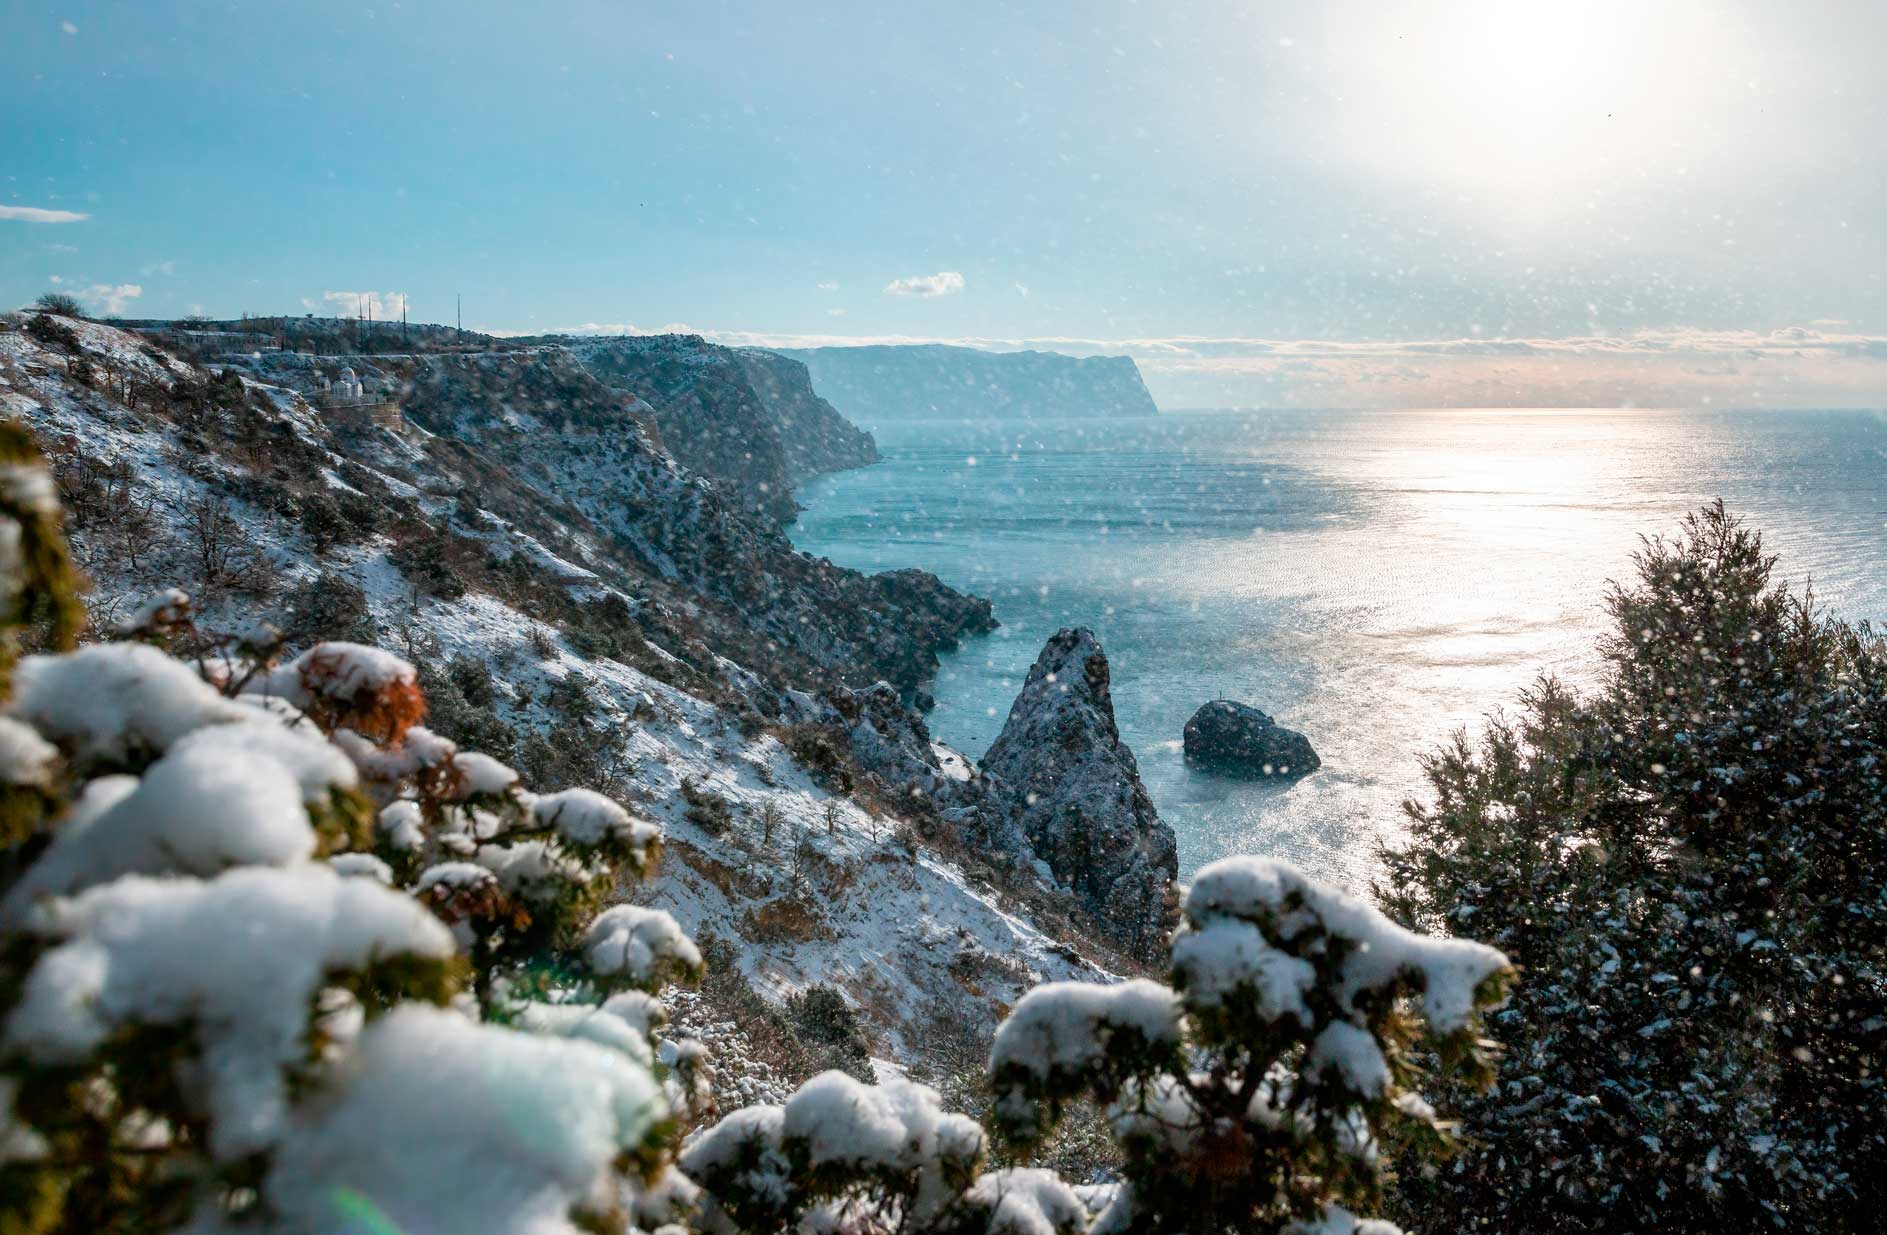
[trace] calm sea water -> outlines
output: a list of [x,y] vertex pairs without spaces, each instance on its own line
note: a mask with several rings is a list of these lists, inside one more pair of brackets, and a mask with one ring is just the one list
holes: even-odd
[[[1119,422],[925,422],[875,426],[885,462],[807,485],[793,538],[802,549],[866,571],[916,565],[992,600],[1003,629],[948,656],[935,687],[934,736],[977,757],[991,744],[1040,645],[1060,625],[1092,626],[1112,661],[1117,720],[1161,812],[1177,831],[1183,874],[1234,851],[1280,855],[1359,888],[1374,874],[1376,845],[1401,833],[1400,801],[1422,790],[1417,756],[1506,703],[1540,672],[1590,683],[1606,580],[1626,577],[1639,534],[1670,532],[1685,511],[1720,496],[1762,529],[1790,579],[1811,577],[1822,600],[1848,618],[1887,619],[1887,419],[1871,413],[1472,410],[1439,412],[1182,414]],[[1198,704],[1220,696],[1245,700],[1309,735],[1324,768],[1290,785],[1250,784],[1189,770],[1180,754],[1180,730]]]

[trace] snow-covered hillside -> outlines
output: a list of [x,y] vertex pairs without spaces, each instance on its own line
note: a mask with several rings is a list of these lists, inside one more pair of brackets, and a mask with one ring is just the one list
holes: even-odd
[[[29,425],[51,459],[69,507],[75,549],[94,580],[92,615],[102,634],[154,591],[177,584],[195,596],[207,627],[271,620],[293,646],[351,634],[389,644],[422,665],[437,723],[495,737],[496,752],[543,777],[593,773],[668,831],[668,859],[637,900],[669,909],[689,931],[730,942],[751,985],[772,1002],[821,983],[841,990],[859,1013],[876,1052],[919,1060],[938,1018],[982,1034],[1034,983],[1102,974],[1108,953],[1076,936],[1046,898],[936,835],[934,812],[901,809],[896,787],[817,758],[810,769],[793,754],[832,728],[833,712],[806,690],[838,685],[848,658],[917,674],[931,651],[910,633],[953,618],[918,614],[942,585],[869,579],[794,555],[775,534],[728,511],[711,486],[660,454],[637,428],[633,401],[588,382],[563,352],[354,360],[354,366],[404,383],[407,428],[340,432],[303,393],[323,362],[277,354],[198,369],[118,329],[74,320],[68,338],[34,338],[16,317],[0,333],[0,411]],[[763,568],[738,579],[718,553]]]

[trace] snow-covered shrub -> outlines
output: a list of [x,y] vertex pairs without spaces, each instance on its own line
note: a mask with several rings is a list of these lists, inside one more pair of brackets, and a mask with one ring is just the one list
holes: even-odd
[[780,1231],[802,1224],[816,1230],[877,1231],[939,1229],[974,1181],[985,1152],[984,1130],[964,1116],[944,1113],[934,1090],[901,1079],[870,1086],[836,1070],[811,1078],[781,1106],[763,1105],[737,1110],[693,1141],[681,1156],[683,1171],[703,1189],[708,1230]]
[[1377,1206],[1385,1170],[1380,1144],[1389,1135],[1404,1143],[1440,1142],[1444,1127],[1418,1092],[1414,1047],[1424,1041],[1439,1053],[1447,1072],[1480,1087],[1492,1078],[1492,1064],[1478,1035],[1479,1014],[1500,1002],[1511,969],[1500,952],[1477,943],[1409,933],[1366,904],[1270,860],[1231,857],[1202,869],[1185,898],[1183,924],[1172,945],[1172,989],[1144,980],[1107,987],[1072,982],[1039,987],[1024,997],[998,1032],[990,1059],[999,1125],[1025,1146],[1043,1137],[1068,1101],[1084,1097],[1103,1103],[1124,1156],[1123,1181],[1100,1220],[1103,1230],[1279,1231],[1328,1222],[1339,1206]]
[[[1476,943],[1414,934],[1362,902],[1305,878],[1283,863],[1235,857],[1203,869],[1185,902],[1185,924],[1174,944],[1173,988],[1143,979],[1115,984],[1051,983],[1025,994],[997,1033],[989,1061],[997,1126],[1024,1149],[1041,1142],[1071,1102],[1084,1098],[1103,1104],[1124,1157],[1123,1177],[1094,1221],[1096,1231],[1272,1232],[1347,1229],[1347,1207],[1378,1204],[1385,1170],[1382,1141],[1440,1143],[1445,1127],[1416,1089],[1416,1044],[1427,1043],[1452,1071],[1477,1086],[1490,1081],[1493,1067],[1478,1033],[1478,1016],[1501,1000],[1511,969],[1502,953]],[[807,1083],[782,1106],[736,1110],[689,1145],[681,1162],[701,1188],[711,1228],[921,1232],[1016,1231],[1036,1235],[1090,1229],[1086,1202],[1050,1172],[1012,1169],[979,1176],[985,1147],[972,1122],[939,1114],[935,1092],[900,1080],[873,1087],[832,1071]]]
[[[198,632],[186,596],[167,590],[133,612],[124,632],[145,640],[65,650],[82,620],[47,478],[11,428],[0,424],[0,564],[8,654],[0,673],[0,1098],[0,1231],[274,1232],[624,1229],[634,1216],[664,1208],[682,1216],[691,1187],[666,1177],[676,1103],[688,1103],[713,1077],[698,1045],[650,1042],[664,1015],[651,990],[699,971],[700,955],[664,913],[601,902],[624,872],[642,872],[655,855],[660,830],[601,795],[576,786],[536,796],[502,762],[431,734],[412,665],[362,644],[320,642],[286,662],[267,655],[279,639]],[[9,653],[21,631],[56,649],[16,661]],[[193,661],[172,659],[163,643],[192,648]]]
[[1760,538],[1716,505],[1689,517],[1675,541],[1650,540],[1637,558],[1637,579],[1612,590],[1603,686],[1585,699],[1544,680],[1474,743],[1463,734],[1428,761],[1431,799],[1411,806],[1412,844],[1389,857],[1388,902],[1408,920],[1472,930],[1507,951],[1528,978],[1493,1024],[1512,1052],[1500,1085],[1468,1106],[1477,1133],[1447,1170],[1404,1180],[1403,1211],[1438,1229],[1808,1231],[1879,1229],[1887,1195],[1880,1166],[1887,1137],[1887,649],[1873,632],[1829,619],[1806,596],[1775,585]]

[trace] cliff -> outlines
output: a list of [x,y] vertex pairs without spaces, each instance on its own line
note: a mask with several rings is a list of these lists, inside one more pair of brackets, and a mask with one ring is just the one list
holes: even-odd
[[828,402],[816,395],[804,365],[769,353],[721,347],[692,334],[557,339],[593,376],[646,402],[663,447],[677,462],[702,475],[723,480],[733,498],[777,521],[789,521],[798,511],[792,487],[813,476],[877,462],[879,456],[871,436],[847,422]]
[[1074,357],[1034,351],[1003,353],[940,345],[787,348],[778,352],[805,364],[815,389],[852,420],[866,424],[914,418],[1072,418],[1150,416],[1158,412],[1131,357]]
[[831,403],[816,393],[809,372],[804,363],[766,351],[743,348],[733,352],[766,410],[780,440],[788,479],[795,484],[822,474],[878,463],[880,455],[871,434],[846,420]]

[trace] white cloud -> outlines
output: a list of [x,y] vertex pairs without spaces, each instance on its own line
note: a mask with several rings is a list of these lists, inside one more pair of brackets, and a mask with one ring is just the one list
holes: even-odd
[[63,210],[32,207],[0,205],[0,220],[11,220],[43,224],[62,224],[83,221],[89,218],[88,214]]
[[155,274],[170,275],[175,274],[176,262],[173,258],[159,262],[153,263],[142,268],[141,273],[148,277]]
[[80,300],[94,304],[104,316],[118,316],[123,314],[131,302],[142,294],[142,285],[127,283],[112,285],[99,283],[90,285],[78,293]]
[[963,274],[953,271],[944,271],[932,275],[916,276],[894,280],[884,288],[884,294],[893,296],[931,298],[961,293],[966,285]]
[[1013,284],[1016,291],[1025,299],[1030,297],[1032,293],[1030,288],[1024,283],[1018,281]]
[[830,292],[838,290],[840,285],[835,281],[823,281],[815,285],[818,290],[825,292]]
[[[393,321],[399,319],[404,293],[396,291],[377,292],[371,291],[341,291],[329,290],[321,293],[321,300],[333,316],[352,317],[369,313],[375,321]],[[305,297],[302,304],[311,308],[316,306]]]
[[61,22],[61,28],[66,35],[76,35],[78,32],[78,28],[71,20],[66,20]]

